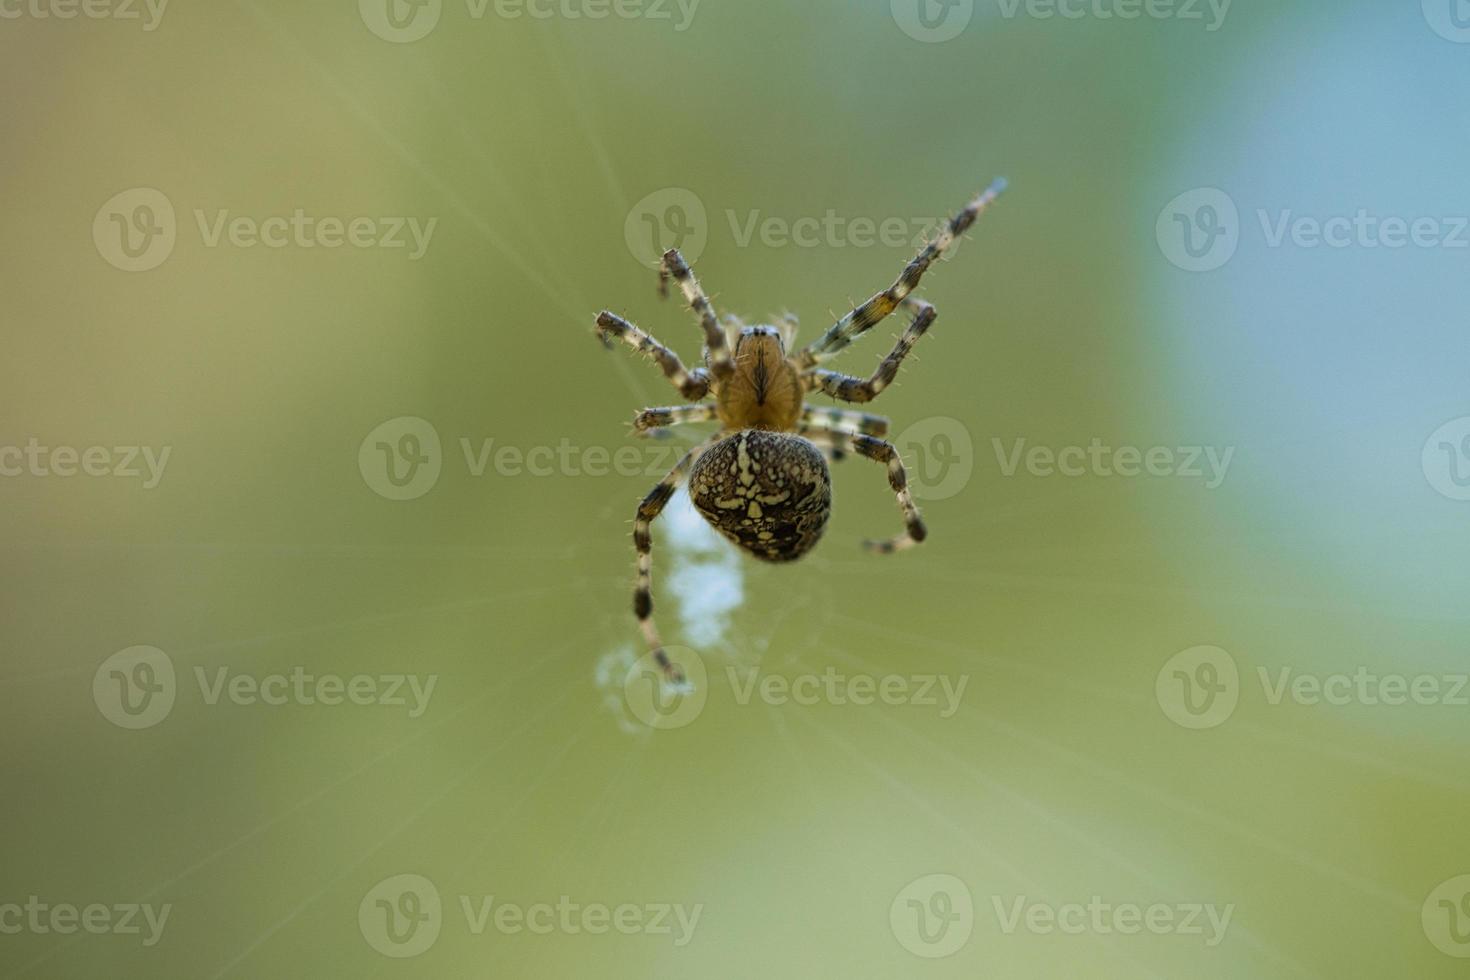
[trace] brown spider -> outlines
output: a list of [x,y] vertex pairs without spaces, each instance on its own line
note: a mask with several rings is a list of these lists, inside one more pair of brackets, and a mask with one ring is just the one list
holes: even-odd
[[[700,322],[705,336],[705,367],[687,370],[676,354],[626,319],[604,310],[597,318],[596,333],[607,347],[613,335],[653,359],[685,398],[701,404],[644,409],[633,420],[638,433],[691,422],[720,421],[720,431],[685,455],[639,505],[633,526],[638,569],[633,609],[657,662],[669,680],[682,683],[682,674],[664,652],[652,620],[650,527],[685,478],[694,507],[725,537],[756,558],[771,562],[792,562],[807,553],[820,538],[830,515],[831,490],[827,459],[851,451],[884,464],[907,526],[905,532],[889,540],[864,542],[870,550],[890,554],[925,540],[926,530],[907,485],[906,473],[896,448],[885,440],[890,420],[861,412],[804,404],[805,393],[818,390],[844,402],[870,402],[893,381],[904,358],[936,318],[935,307],[910,295],[932,263],[941,257],[1005,188],[999,179],[948,222],[906,267],[895,283],[846,315],[812,343],[789,357],[785,349],[795,336],[795,321],[787,316],[781,326],[747,326],[733,316],[726,319],[734,350],[727,347],[727,334],[689,266],[676,249],[663,255],[659,291],[666,294],[668,278],[674,278]],[[901,307],[912,312],[913,320],[871,377],[864,379],[818,368],[821,364]]]

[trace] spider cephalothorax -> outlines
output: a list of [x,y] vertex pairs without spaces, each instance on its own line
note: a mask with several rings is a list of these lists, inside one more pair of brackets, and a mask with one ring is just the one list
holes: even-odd
[[799,371],[787,358],[783,342],[776,328],[770,326],[740,327],[732,359],[733,369],[725,379],[716,382],[716,408],[719,420],[727,430],[760,429],[775,431],[794,431],[799,420],[805,392]]
[[[864,403],[878,396],[894,379],[904,358],[937,317],[933,306],[911,295],[926,271],[968,229],[1005,186],[999,180],[948,222],[908,265],[895,283],[840,319],[817,340],[791,355],[785,347],[796,326],[788,317],[785,331],[773,326],[748,326],[728,317],[730,339],[685,259],[674,249],[664,255],[660,273],[662,291],[673,278],[700,321],[705,341],[705,367],[688,370],[673,352],[626,319],[605,311],[597,317],[597,333],[607,344],[613,336],[654,359],[685,398],[700,404],[644,409],[633,421],[637,433],[689,422],[719,421],[721,432],[688,452],[640,504],[633,527],[639,568],[633,608],[658,663],[672,679],[680,673],[663,652],[652,619],[650,526],[685,479],[693,502],[702,515],[727,538],[758,559],[774,562],[794,561],[809,551],[821,536],[830,514],[831,490],[827,459],[850,451],[883,464],[905,519],[905,532],[886,541],[866,542],[871,550],[889,553],[910,547],[926,538],[925,526],[908,488],[906,473],[896,448],[886,441],[888,419],[851,410],[804,404],[808,392],[820,391],[842,401]],[[900,308],[913,314],[909,325],[876,371],[866,379],[821,369],[819,365]]]

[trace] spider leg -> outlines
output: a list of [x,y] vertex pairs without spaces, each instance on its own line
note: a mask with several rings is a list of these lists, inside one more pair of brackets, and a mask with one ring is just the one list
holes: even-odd
[[693,405],[650,408],[645,408],[636,415],[633,424],[635,434],[646,436],[660,436],[666,433],[662,431],[667,427],[690,423],[712,421],[717,419],[717,407],[709,402]]
[[686,300],[699,320],[705,336],[706,358],[709,370],[716,382],[721,382],[729,378],[734,372],[734,366],[723,329],[710,301],[687,263],[678,251],[672,249],[664,254],[661,270],[662,282],[671,276],[679,285]]
[[836,450],[848,449],[860,455],[886,465],[890,487],[895,493],[906,524],[905,532],[889,539],[864,541],[864,547],[871,551],[886,554],[908,549],[921,542],[927,537],[927,530],[909,489],[906,472],[897,449],[885,440],[862,434],[857,434],[820,426],[816,426],[807,431],[804,436],[815,443],[832,447]]
[[799,367],[805,370],[834,355],[896,310],[902,302],[919,284],[924,274],[974,223],[977,218],[1005,188],[1004,180],[997,180],[949,221],[923,248],[892,285],[853,310],[827,330],[821,337],[801,350],[796,356]]
[[785,349],[790,350],[794,345],[799,329],[799,320],[795,314],[789,311],[785,311],[774,318],[774,324],[777,328],[782,340]]
[[826,370],[813,370],[804,377],[809,390],[817,389],[839,400],[864,403],[876,398],[896,377],[903,361],[937,316],[935,308],[929,303],[909,297],[903,303],[915,310],[914,318],[888,354],[871,377],[864,379]]
[[637,558],[637,578],[634,593],[634,611],[646,642],[660,668],[671,683],[680,684],[684,681],[682,671],[667,658],[652,618],[651,570],[652,556],[651,523],[660,515],[679,484],[683,482],[695,459],[716,440],[717,436],[689,450],[646,496],[639,506],[635,516],[633,536]]
[[799,434],[812,427],[847,432],[856,432],[881,438],[887,434],[891,422],[887,417],[831,406],[805,404],[799,423]]
[[612,348],[611,337],[617,337],[634,350],[649,356],[659,365],[665,375],[687,400],[696,401],[705,397],[709,389],[709,373],[703,369],[688,370],[676,354],[640,328],[623,318],[608,311],[602,311],[596,321],[596,334],[606,347]]
[[836,463],[844,461],[848,454],[848,439],[853,433],[847,430],[841,430],[821,425],[803,425],[799,427],[797,434],[813,444],[822,454],[828,462]]

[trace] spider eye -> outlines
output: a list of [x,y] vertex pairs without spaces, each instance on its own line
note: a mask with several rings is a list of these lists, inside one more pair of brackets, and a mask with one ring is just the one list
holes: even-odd
[[763,339],[767,338],[774,339],[780,344],[780,335],[778,330],[772,326],[760,325],[762,326],[748,326],[743,328],[737,342],[737,349],[749,338]]

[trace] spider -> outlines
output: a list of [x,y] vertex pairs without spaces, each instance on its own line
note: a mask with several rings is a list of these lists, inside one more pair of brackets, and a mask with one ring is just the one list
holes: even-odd
[[[654,360],[685,399],[699,404],[642,409],[633,420],[636,435],[661,435],[667,426],[718,420],[721,430],[689,451],[645,497],[636,511],[633,535],[638,564],[633,608],[646,642],[669,682],[683,684],[683,674],[665,653],[651,615],[652,523],[685,480],[694,506],[715,529],[754,558],[773,563],[796,561],[821,538],[831,511],[831,487],[827,461],[852,452],[884,465],[905,522],[905,532],[886,540],[863,542],[870,551],[893,554],[923,541],[928,533],[908,487],[906,472],[896,448],[884,439],[890,424],[886,417],[804,402],[806,394],[817,390],[846,403],[869,403],[894,380],[904,359],[937,316],[934,306],[911,295],[924,275],[1005,188],[1005,180],[997,180],[941,228],[890,286],[850,312],[805,348],[788,355],[797,325],[788,313],[779,325],[747,325],[732,315],[721,321],[691,269],[676,248],[664,254],[660,268],[660,294],[666,295],[669,278],[674,279],[703,329],[705,366],[688,370],[676,354],[633,323],[607,310],[597,315],[596,334],[608,348],[614,337]],[[913,316],[891,352],[867,379],[821,369],[820,365],[899,309]]]

